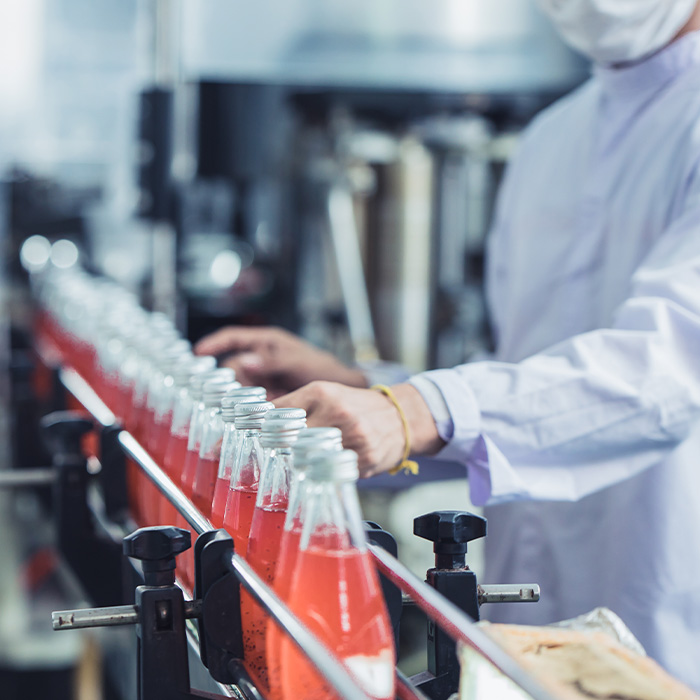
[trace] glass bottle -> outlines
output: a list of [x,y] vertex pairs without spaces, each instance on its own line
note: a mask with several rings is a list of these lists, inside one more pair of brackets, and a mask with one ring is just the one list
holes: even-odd
[[[268,411],[263,422],[260,442],[264,450],[264,457],[247,546],[246,559],[258,575],[268,584],[272,584],[287,509],[290,483],[292,478],[293,460],[292,448],[299,434],[306,426],[306,412],[300,408],[279,408]],[[245,660],[249,669],[256,677],[260,686],[266,693],[268,689],[266,654],[267,615],[246,591],[241,591],[241,610]]]
[[[190,352],[180,353],[174,348],[171,352],[165,352],[156,359],[154,370],[149,386],[146,403],[147,409],[147,414],[151,419],[151,427],[143,436],[146,449],[157,464],[162,468],[164,460],[164,430],[167,436],[170,427],[167,423],[167,416],[163,410],[164,395],[168,387],[173,381],[172,374],[174,367],[179,363],[193,358]],[[142,520],[146,526],[157,525],[158,507],[161,495],[157,488],[150,480],[146,479],[141,492],[141,506]]]
[[226,382],[208,381],[203,388],[203,401],[205,408],[205,414],[199,453],[192,493],[192,501],[203,515],[210,517],[221,451],[224,429],[221,402],[227,392],[240,387],[239,383],[234,381]]
[[180,477],[184,462],[187,449],[187,441],[191,416],[193,407],[193,401],[189,385],[192,377],[207,374],[211,379],[216,376],[215,358],[211,356],[201,356],[179,364],[173,370],[173,383],[165,398],[166,406],[164,410],[170,415],[170,429],[163,464],[164,469],[168,475],[176,484],[180,484]]
[[181,473],[181,487],[184,494],[191,498],[204,424],[205,408],[203,401],[203,387],[206,382],[211,381],[231,382],[235,380],[235,372],[228,368],[219,368],[212,371],[211,375],[207,373],[200,375],[196,375],[190,379],[189,389],[192,400],[192,408],[189,421],[187,444],[187,449]]
[[163,440],[162,429],[167,417],[164,405],[167,397],[167,391],[173,381],[172,373],[175,367],[180,363],[194,358],[186,340],[187,346],[178,341],[172,346],[164,349],[155,355],[151,374],[148,381],[146,400],[146,408],[147,414],[150,418],[150,429],[144,435],[144,446],[158,464],[162,467],[164,455],[162,448]]
[[[286,603],[305,625],[333,650],[368,695],[376,700],[394,700],[395,659],[393,636],[377,573],[367,548],[356,485],[358,476],[357,455],[351,449],[337,452],[314,452],[307,460],[303,490],[301,494],[302,528],[298,555]],[[281,643],[281,685],[283,700],[326,700],[337,696],[291,641],[286,638]]]
[[265,414],[275,406],[271,403],[266,401],[238,403],[235,409],[235,427],[238,432],[238,440],[224,518],[224,527],[234,540],[235,551],[245,556],[257,491],[261,468],[263,463],[263,449],[260,443],[261,430]]
[[[209,382],[230,383],[235,380],[235,372],[229,368],[219,368],[211,372],[193,376],[190,380],[190,392],[192,399],[192,409],[188,431],[187,448],[184,462],[182,466],[180,484],[181,490],[187,498],[191,499],[203,430],[206,410],[202,398],[204,385]],[[194,586],[194,548],[190,548],[179,557],[179,564],[182,581],[186,589],[191,592]],[[196,535],[183,516],[178,515],[177,526],[189,530],[192,537],[192,541],[196,541]]]
[[[181,414],[186,413],[186,431],[191,410],[191,402],[189,402],[188,385],[191,376],[214,370],[216,361],[213,356],[202,356],[200,357],[190,357],[177,363],[170,374],[165,377],[163,385],[156,407],[156,422],[159,427],[158,452],[162,457],[162,467],[166,473],[175,483],[179,484],[179,470],[183,463],[187,444],[186,435],[183,441],[173,437],[175,428],[175,417],[179,412],[177,428],[182,429]],[[157,524],[175,524],[177,520],[177,511],[161,493],[157,494]],[[175,441],[174,451],[170,452],[170,446]],[[182,402],[188,404],[184,411],[181,406]],[[178,465],[176,469],[175,463],[176,459]]]
[[[302,524],[302,505],[306,500],[301,497],[305,484],[305,470],[309,455],[315,452],[342,450],[342,433],[337,427],[311,427],[300,432],[293,448],[293,472],[290,488],[286,517],[279,549],[279,555],[273,581],[273,589],[282,600],[287,600],[292,576],[298,555]],[[284,634],[271,619],[267,623],[266,648],[269,694],[269,700],[281,700],[282,696],[280,668],[281,645]]]
[[143,437],[149,421],[146,405],[148,383],[153,370],[154,361],[158,352],[178,341],[178,337],[175,331],[162,330],[164,331],[153,332],[143,340],[138,349],[138,362],[133,383],[133,389],[126,417],[126,428],[143,447]]
[[[155,389],[153,382],[158,383],[158,378],[163,376],[160,368],[163,362],[168,363],[189,353],[190,343],[183,339],[170,340],[168,334],[149,345],[147,358],[141,365],[137,384],[138,392],[134,394],[139,406],[133,409],[139,413],[136,424],[136,438],[157,463],[159,458],[153,451],[152,438],[155,433],[155,416],[153,406],[149,399]],[[152,525],[156,514],[152,510],[155,501],[157,490],[148,477],[139,469],[136,473],[136,482],[137,504],[136,513],[138,517],[137,522],[142,525]]]
[[224,517],[227,498],[230,486],[233,461],[237,444],[237,432],[235,426],[235,406],[240,403],[252,401],[264,401],[266,397],[266,390],[262,387],[241,387],[230,391],[222,400],[222,419],[224,423],[224,433],[215,486],[210,519],[215,529],[223,528]]
[[157,456],[153,450],[156,430],[155,405],[154,406],[155,396],[159,391],[165,375],[174,363],[187,356],[191,356],[191,344],[186,339],[178,338],[179,339],[160,342],[151,346],[148,361],[142,364],[139,380],[141,411],[139,441],[157,462]]

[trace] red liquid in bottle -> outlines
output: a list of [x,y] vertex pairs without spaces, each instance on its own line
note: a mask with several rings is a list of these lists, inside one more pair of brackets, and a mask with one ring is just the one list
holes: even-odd
[[184,494],[191,499],[192,496],[197,464],[199,458],[197,450],[187,450],[183,466],[183,470],[181,476],[181,487]]
[[224,520],[224,527],[234,540],[235,551],[244,556],[247,552],[247,545],[257,493],[257,483],[255,488],[242,488],[230,489],[228,496]]
[[[287,603],[292,581],[292,577],[298,556],[301,533],[301,523],[294,523],[292,528],[283,532],[278,561],[275,571],[273,583],[273,589],[281,600]],[[268,619],[266,633],[266,655],[268,674],[269,700],[282,700],[281,671],[281,657],[282,641],[285,635],[272,619]]]
[[230,477],[226,478],[217,478],[215,486],[210,519],[215,528],[219,529],[224,527],[224,518],[227,499],[230,488]]
[[[176,435],[172,434],[170,437],[164,461],[164,468],[166,472],[176,484],[180,485],[180,473],[184,465],[184,462],[187,451],[187,435]],[[161,524],[168,525],[175,525],[180,517],[178,511],[169,503],[167,499],[163,498],[160,503],[159,518]]]
[[204,516],[209,517],[212,508],[212,504],[219,463],[218,459],[199,458],[193,488],[192,501]]
[[[333,550],[319,547],[312,547],[299,552],[288,601],[289,608],[323,641],[334,650],[366,693],[377,700],[394,700],[394,663],[393,638],[375,570],[367,552],[350,549]],[[283,695],[284,699],[325,700],[338,697],[313,667],[288,639],[283,639],[281,653],[281,672]]]
[[[181,481],[181,489],[187,498],[192,499],[194,481],[198,459],[198,445],[196,450],[187,450],[186,452]],[[182,564],[183,580],[189,590],[193,590],[194,586],[194,555],[193,548],[191,548],[179,556]],[[190,530],[193,543],[196,539],[196,535],[192,529],[182,516],[179,515],[178,526]]]
[[[152,456],[159,466],[165,470],[164,465],[164,459],[170,434],[170,428],[171,414],[166,414],[161,421],[157,422],[154,427],[152,443]],[[163,524],[160,518],[161,511],[163,507],[163,502],[167,500],[152,483],[148,483],[150,497],[149,510],[152,514],[152,521],[154,525],[159,525]]]
[[[157,512],[154,511],[155,503],[157,495],[157,490],[148,477],[141,471],[139,471],[138,482],[139,486],[140,512],[142,520],[148,527],[156,524]],[[152,448],[152,441],[155,430],[155,417],[153,409],[145,408],[142,413],[141,436],[141,445],[145,447],[151,457],[157,462],[157,457]]]
[[[252,518],[246,558],[257,574],[268,584],[272,583],[278,558],[282,533],[286,514],[285,510],[272,510],[256,507]],[[268,685],[267,676],[266,642],[268,617],[247,592],[241,590],[241,609],[245,660],[249,669],[256,677],[266,691]]]

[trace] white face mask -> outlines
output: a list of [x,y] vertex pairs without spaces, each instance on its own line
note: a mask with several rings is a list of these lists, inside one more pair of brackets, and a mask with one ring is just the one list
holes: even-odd
[[565,40],[574,48],[598,63],[607,64],[623,63],[638,60],[651,54],[668,44],[689,20],[698,0],[537,0],[543,10],[550,18]]

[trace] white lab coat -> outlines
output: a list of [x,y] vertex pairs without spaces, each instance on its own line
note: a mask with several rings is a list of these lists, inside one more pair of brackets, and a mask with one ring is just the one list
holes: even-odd
[[489,245],[488,292],[497,338],[496,360],[425,373],[412,380],[427,400],[447,445],[440,456],[461,461],[468,466],[473,501],[488,504],[487,582],[538,582],[543,592],[540,603],[494,606],[484,612],[493,620],[540,624],[574,616],[604,604],[620,615],[649,652],[676,676],[700,691],[700,32],[682,38],[643,63],[620,70],[598,69],[585,85],[541,114],[527,131],[505,180]]

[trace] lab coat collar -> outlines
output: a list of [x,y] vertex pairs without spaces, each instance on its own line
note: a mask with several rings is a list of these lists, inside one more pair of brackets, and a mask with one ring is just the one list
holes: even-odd
[[700,31],[693,31],[681,37],[648,58],[632,65],[624,67],[598,66],[594,67],[594,73],[607,97],[613,100],[617,97],[627,99],[637,96],[642,97],[661,89],[684,73],[700,66]]

